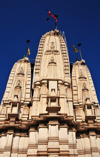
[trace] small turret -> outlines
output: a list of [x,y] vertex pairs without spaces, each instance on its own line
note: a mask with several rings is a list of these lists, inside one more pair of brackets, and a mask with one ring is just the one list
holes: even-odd
[[[5,117],[8,117],[9,114],[9,118],[12,114],[16,114],[18,116],[19,112],[20,113],[22,114],[24,111],[24,107],[28,105],[30,103],[31,99],[31,68],[30,63],[27,57],[21,59],[17,62],[14,65],[11,71],[8,81],[7,85],[1,105],[1,114],[5,114]],[[20,114],[19,117],[21,116]]]
[[73,64],[72,77],[72,82],[73,98],[73,103],[75,107],[76,114],[76,118],[77,122],[78,120],[80,121],[84,120],[88,118],[88,116],[95,116],[95,108],[99,106],[95,90],[91,75],[88,68],[85,64],[85,61],[83,60],[79,61],[77,61]]

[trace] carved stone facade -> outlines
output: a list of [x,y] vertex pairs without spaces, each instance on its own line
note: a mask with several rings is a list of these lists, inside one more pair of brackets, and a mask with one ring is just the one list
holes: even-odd
[[[12,69],[10,74],[5,92],[1,103],[0,110],[0,157],[60,157],[100,157],[100,109],[91,75],[87,66],[86,65],[84,60],[74,62],[71,73],[67,46],[63,38],[60,34],[58,30],[54,30],[49,32],[42,36],[39,46],[34,68],[33,80],[31,80],[32,76],[31,75],[31,64],[28,58],[26,57],[22,59],[15,63]],[[33,93],[32,95],[31,85],[33,89]]]

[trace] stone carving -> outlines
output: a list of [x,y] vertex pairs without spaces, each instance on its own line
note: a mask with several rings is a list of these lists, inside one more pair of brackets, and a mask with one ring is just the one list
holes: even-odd
[[59,53],[59,49],[58,51],[55,47],[55,43],[53,41],[50,43],[50,47],[48,48],[47,49],[45,53],[47,55],[53,54],[58,55]]
[[49,65],[56,65],[56,61],[55,63],[54,58],[53,55],[50,60]]
[[83,83],[83,89],[86,89],[86,85],[87,84]]
[[18,99],[18,95],[14,95],[14,100],[17,101]]
[[51,49],[52,49],[56,48],[55,47],[53,40],[51,43],[51,47],[50,45]]
[[51,94],[52,96],[56,95],[55,90],[56,89],[51,89]]
[[18,80],[16,86],[14,90],[14,101],[16,101],[20,99],[21,97],[21,82],[22,81]]
[[86,87],[86,83],[83,83],[83,90],[88,90],[87,85]]
[[19,79],[17,82],[17,86],[21,87],[21,81]]
[[24,75],[24,72],[23,67],[21,67],[18,73],[18,75]]
[[56,54],[54,55],[59,55],[61,53],[57,50],[53,50],[55,49],[51,50],[53,49],[49,50],[48,49],[45,53],[45,55]]
[[22,67],[20,69],[20,73],[24,73],[24,71]]
[[82,76],[83,78],[83,73],[81,68],[80,70],[80,74],[79,72],[81,78]]
[[54,57],[52,56],[48,64],[48,71],[47,76],[49,77],[53,77],[51,78],[55,77],[53,78],[57,77],[57,64],[54,60]]
[[83,72],[81,68],[79,71],[79,79],[83,78],[86,79],[86,77],[85,77]]
[[51,62],[54,62],[54,57],[52,55],[51,60]]
[[21,81],[19,79],[16,84],[16,87],[21,87]]

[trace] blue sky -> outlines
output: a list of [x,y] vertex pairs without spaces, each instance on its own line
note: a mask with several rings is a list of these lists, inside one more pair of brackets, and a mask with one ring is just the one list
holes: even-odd
[[[75,62],[76,58],[75,54],[73,53],[73,49],[72,45],[75,45],[78,49],[77,45],[79,42],[83,45],[81,46],[83,58],[86,62],[87,65],[90,70],[94,83],[97,95],[99,102],[100,102],[100,73],[100,46],[100,0],[8,0],[0,0],[0,56],[0,102],[4,93],[10,72],[12,67],[14,63],[23,57],[26,52],[26,48],[27,46],[26,41],[29,37],[30,41],[29,45],[31,52],[30,59],[35,59],[37,52],[38,44],[42,35],[51,30],[55,28],[55,25],[53,21],[45,21],[48,16],[46,9],[50,10],[52,14],[58,13],[58,27],[59,31],[64,31],[66,36],[69,53],[70,62]],[[76,55],[80,58],[79,54]]]

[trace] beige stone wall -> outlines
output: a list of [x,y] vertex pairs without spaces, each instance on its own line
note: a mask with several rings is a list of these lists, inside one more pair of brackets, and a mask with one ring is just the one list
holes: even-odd
[[100,155],[100,139],[99,135],[98,135],[92,132],[84,134],[78,134],[77,135],[76,130],[70,129],[69,130],[67,125],[60,125],[59,127],[59,123],[56,121],[52,123],[50,120],[47,126],[43,124],[39,126],[38,130],[35,129],[37,128],[31,127],[28,134],[24,131],[18,131],[8,130],[6,134],[6,132],[2,132],[0,139],[1,144],[0,147],[0,157],[5,157],[5,156],[9,157],[28,156],[47,156],[48,154],[52,156],[54,154],[60,156],[69,156],[85,157],[90,156],[90,157],[94,156],[99,157]]

